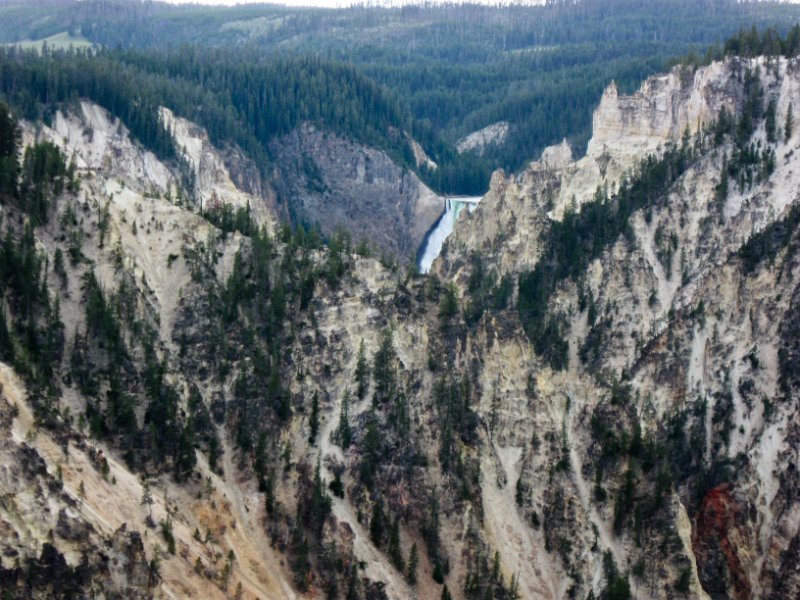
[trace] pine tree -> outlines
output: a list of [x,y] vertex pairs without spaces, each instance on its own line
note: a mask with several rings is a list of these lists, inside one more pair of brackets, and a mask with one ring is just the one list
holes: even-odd
[[17,157],[20,135],[20,131],[6,104],[0,102],[0,198],[4,195],[16,196],[19,168]]
[[785,142],[789,143],[788,142],[793,132],[793,107],[791,103],[790,103],[788,108],[784,131]]
[[66,289],[68,281],[68,276],[65,267],[64,259],[62,250],[59,248],[57,248],[54,255],[54,265],[53,269],[55,274],[59,277],[61,284],[62,289]]
[[0,102],[0,157],[7,157],[16,156],[19,137],[19,132],[15,121],[8,106],[4,103]]
[[766,138],[769,143],[773,144],[777,141],[776,132],[776,113],[777,107],[775,99],[771,98],[768,104],[765,115],[765,120]]
[[729,181],[727,157],[724,157],[720,177],[720,181],[715,190],[715,202],[718,210],[721,210],[724,205],[729,193]]
[[396,568],[402,573],[405,569],[405,562],[402,554],[402,550],[400,544],[399,523],[399,519],[396,518],[393,523],[390,530],[388,550],[389,557]]
[[450,593],[447,585],[445,584],[443,587],[442,591],[441,600],[452,600],[452,597]]
[[345,390],[340,411],[340,418],[337,430],[337,436],[340,447],[344,450],[348,449],[352,441],[352,431],[349,422],[349,408],[350,394],[349,390]]
[[154,549],[153,556],[149,564],[150,574],[151,578],[156,580],[160,579],[160,571],[162,559],[161,558],[161,547],[157,544]]
[[442,320],[446,321],[458,314],[458,306],[457,293],[454,284],[450,283],[445,288],[439,307],[439,315]]
[[490,439],[493,438],[494,433],[497,425],[498,417],[498,413],[500,405],[500,401],[497,395],[495,394],[492,399],[490,415],[489,423],[489,427]]
[[606,581],[606,586],[602,593],[601,597],[607,600],[630,600],[631,596],[630,587],[626,576],[619,572],[614,561],[611,551],[606,551],[603,558]]
[[321,468],[319,456],[315,468],[313,493],[311,507],[311,527],[317,537],[321,537],[323,527],[325,521],[331,510],[332,502],[330,498],[325,492],[324,484],[321,475]]
[[517,480],[516,484],[515,495],[515,501],[518,506],[522,506],[524,502],[525,498],[525,487],[522,481],[521,475]]
[[358,600],[358,584],[357,573],[355,568],[351,568],[350,575],[348,579],[348,583],[346,596],[346,600]]
[[383,333],[379,349],[375,354],[373,361],[373,375],[375,382],[375,389],[374,402],[376,406],[385,402],[393,396],[395,391],[396,378],[395,367],[394,363],[396,355],[393,343],[393,337],[391,329],[387,328]]
[[417,570],[419,562],[419,556],[416,541],[412,546],[407,566],[407,580],[411,586],[417,584]]
[[298,522],[292,532],[292,538],[291,542],[292,550],[292,559],[290,563],[294,578],[295,585],[301,592],[305,592],[308,588],[308,577],[311,567],[309,556],[309,547],[308,542]]
[[148,512],[148,519],[152,519],[152,505],[154,504],[154,500],[152,496],[149,482],[145,480],[142,487],[142,494],[140,502],[140,505],[147,506]]
[[500,556],[497,550],[494,555],[493,560],[491,575],[491,581],[495,582],[499,581],[500,577]]
[[176,542],[174,536],[172,522],[170,517],[168,515],[167,519],[161,522],[162,531],[162,535],[167,544],[168,552],[174,555],[176,552]]
[[79,510],[80,510],[84,501],[86,497],[86,491],[85,487],[84,482],[85,481],[81,480],[79,486],[78,492],[79,498],[79,507],[78,505]]
[[272,468],[270,468],[264,481],[265,505],[266,512],[268,516],[272,516],[274,514],[275,506],[275,497],[274,472]]
[[381,456],[381,434],[374,414],[370,414],[367,422],[365,435],[363,439],[362,458],[359,472],[361,481],[369,488],[371,489],[374,483],[375,474],[377,470]]
[[314,445],[317,437],[319,425],[319,402],[318,393],[315,391],[312,401],[312,405],[309,423],[310,430],[309,437],[309,444]]
[[355,379],[357,386],[357,396],[359,400],[363,399],[366,394],[369,383],[369,368],[367,360],[364,342],[362,338],[359,348],[355,373]]
[[374,503],[369,526],[370,534],[370,538],[377,547],[382,547],[383,543],[385,525],[384,524],[385,519],[382,508],[382,502],[379,500]]
[[444,582],[444,576],[441,564],[439,560],[437,559],[434,564],[434,568],[432,574],[432,578],[435,582],[440,584]]
[[177,482],[185,481],[191,474],[196,464],[195,440],[194,419],[189,417],[185,426],[182,430],[179,439],[175,459],[175,478]]
[[0,301],[0,359],[4,360],[5,362],[12,363],[15,355],[14,348],[9,330],[7,326],[4,307]]
[[329,488],[334,495],[340,498],[344,498],[344,487],[343,483],[341,479],[341,471],[337,469],[335,472],[333,481],[329,484]]

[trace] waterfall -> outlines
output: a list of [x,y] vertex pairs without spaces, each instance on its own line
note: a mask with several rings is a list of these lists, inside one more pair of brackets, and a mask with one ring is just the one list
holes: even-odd
[[445,241],[452,232],[456,221],[465,207],[472,212],[480,201],[482,197],[454,197],[445,199],[445,210],[440,218],[428,233],[423,243],[423,249],[420,254],[419,265],[421,273],[428,273],[435,258],[438,257]]

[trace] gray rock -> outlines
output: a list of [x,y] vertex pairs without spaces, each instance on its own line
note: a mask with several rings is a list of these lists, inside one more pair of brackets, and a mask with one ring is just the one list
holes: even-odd
[[320,131],[310,125],[305,125],[271,144],[271,150],[275,160],[275,185],[280,199],[287,204],[292,215],[297,221],[311,224],[318,223],[323,233],[328,236],[341,227],[350,231],[355,240],[366,238],[375,244],[380,251],[394,254],[404,263],[414,257],[426,234],[438,219],[444,209],[444,199],[435,194],[421,182],[415,173],[394,163],[386,153],[327,132]]

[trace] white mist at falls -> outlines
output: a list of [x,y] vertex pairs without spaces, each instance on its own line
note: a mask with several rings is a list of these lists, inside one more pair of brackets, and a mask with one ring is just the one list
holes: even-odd
[[456,221],[465,206],[471,213],[483,197],[456,197],[445,199],[445,212],[426,237],[424,249],[419,260],[419,267],[422,273],[428,273],[435,258],[440,254],[444,241],[452,232]]

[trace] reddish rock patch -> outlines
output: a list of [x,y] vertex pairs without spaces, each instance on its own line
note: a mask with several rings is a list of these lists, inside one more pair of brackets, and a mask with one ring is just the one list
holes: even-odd
[[752,589],[737,551],[740,542],[739,527],[741,509],[731,495],[732,485],[725,483],[717,486],[708,491],[702,501],[695,517],[692,538],[693,549],[697,559],[700,581],[707,593],[713,598],[727,598],[732,596],[737,600],[748,600],[752,598]]

